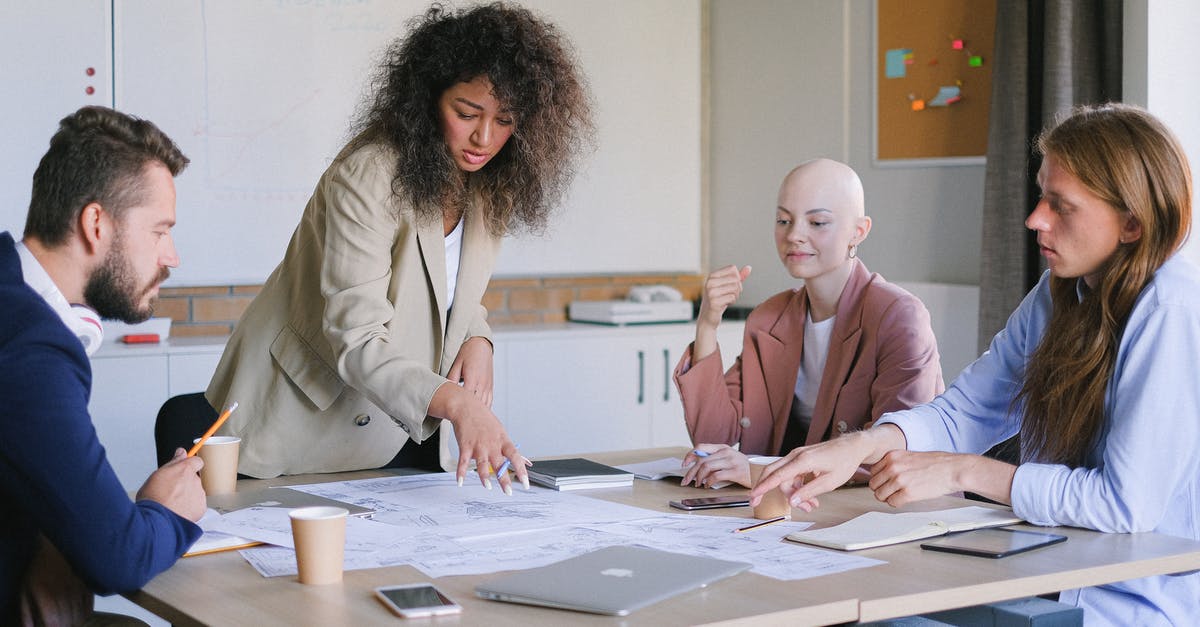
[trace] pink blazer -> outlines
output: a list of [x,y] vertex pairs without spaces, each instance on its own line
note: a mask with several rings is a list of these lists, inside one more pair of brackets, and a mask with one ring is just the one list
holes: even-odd
[[[886,413],[930,401],[944,390],[937,347],[927,310],[918,298],[871,272],[857,259],[840,299],[806,444],[812,444],[860,428]],[[674,377],[683,404],[688,430],[694,443],[740,443],[740,451],[749,454],[779,455],[790,411],[801,358],[808,301],[805,288],[778,293],[754,309],[747,319],[741,355],[724,374],[720,351],[692,364],[692,346],[688,347],[675,370]]]

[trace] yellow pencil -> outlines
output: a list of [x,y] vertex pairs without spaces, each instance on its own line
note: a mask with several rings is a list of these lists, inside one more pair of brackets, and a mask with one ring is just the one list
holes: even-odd
[[734,533],[739,533],[748,531],[786,520],[787,520],[787,516],[778,516],[778,517],[734,530]]
[[213,424],[194,445],[187,453],[188,458],[194,456],[204,444],[218,429],[238,406],[238,402],[234,402],[227,407]]

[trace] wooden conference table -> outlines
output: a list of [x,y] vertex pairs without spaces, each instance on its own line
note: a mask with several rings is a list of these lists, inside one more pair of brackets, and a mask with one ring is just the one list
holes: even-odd
[[[460,615],[410,620],[406,623],[503,626],[560,625],[687,625],[699,624],[818,625],[877,620],[991,602],[1147,576],[1200,569],[1200,542],[1150,533],[1108,534],[1070,528],[1056,528],[1054,532],[1069,536],[1066,543],[998,560],[924,551],[915,542],[857,552],[887,564],[796,581],[782,581],[747,572],[651,606],[621,618],[487,601],[475,597],[474,585],[495,574],[438,578],[435,584],[464,608]],[[264,578],[234,551],[183,559],[127,598],[177,625],[353,625],[396,624],[397,619],[372,597],[373,588],[384,585],[428,581],[425,575],[411,566],[345,571],[342,584],[307,587],[292,577]],[[633,488],[589,490],[586,495],[663,512],[680,513],[668,507],[669,500],[712,492],[678,486],[676,481],[635,481]],[[850,488],[822,496],[822,506],[812,515],[797,511],[795,520],[811,520],[819,527],[839,523],[870,510],[897,511],[877,502],[866,488]],[[239,486],[289,485],[382,476],[388,471],[297,476],[241,482]],[[682,455],[687,449],[671,448],[585,455],[603,463],[620,464]],[[976,503],[945,496],[900,511],[942,509]],[[748,508],[702,511],[704,515],[751,517]]]

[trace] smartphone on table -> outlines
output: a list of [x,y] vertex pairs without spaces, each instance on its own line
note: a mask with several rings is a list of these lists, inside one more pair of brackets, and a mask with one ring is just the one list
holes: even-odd
[[1003,528],[986,528],[949,535],[920,545],[922,549],[993,558],[999,558],[1066,541],[1067,537],[1062,535]]
[[375,596],[390,610],[399,616],[406,618],[424,617],[460,613],[462,609],[460,605],[452,601],[430,583],[414,583],[379,587],[374,590]]
[[742,507],[749,506],[749,499],[747,495],[737,495],[735,496],[721,496],[709,497],[687,498],[676,501],[670,501],[669,505],[677,509],[688,510],[712,509],[719,508]]

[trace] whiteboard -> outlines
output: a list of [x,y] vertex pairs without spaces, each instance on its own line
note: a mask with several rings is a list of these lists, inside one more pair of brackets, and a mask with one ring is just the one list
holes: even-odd
[[[118,108],[154,121],[178,142],[193,164],[177,179],[178,219],[175,236],[182,262],[167,285],[260,284],[278,263],[318,178],[348,138],[349,123],[383,50],[428,3],[414,0],[115,0],[113,7],[113,99]],[[648,272],[697,272],[700,264],[700,10],[695,0],[623,0],[599,4],[566,0],[527,0],[522,3],[556,23],[573,42],[596,99],[597,144],[545,237],[508,238],[495,272],[507,276]]]
[[84,105],[112,106],[110,1],[106,0],[41,0],[37,2],[4,2],[0,9],[0,83],[6,87],[6,97],[0,99],[0,135],[3,145],[0,155],[0,231],[10,231],[19,241],[28,212],[33,174],[62,118]]

